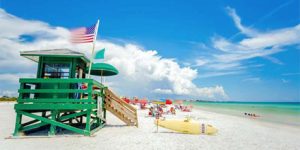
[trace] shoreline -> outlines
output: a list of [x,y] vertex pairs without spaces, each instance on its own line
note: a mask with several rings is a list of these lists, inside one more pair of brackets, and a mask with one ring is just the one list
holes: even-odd
[[239,118],[240,119],[245,119],[245,120],[254,122],[260,125],[275,128],[273,127],[278,128],[283,128],[288,130],[292,130],[290,131],[295,132],[293,131],[298,132],[300,133],[300,129],[299,126],[289,124],[278,122],[273,122],[269,121],[256,118],[251,118],[247,116],[245,116],[245,117],[233,114],[226,114],[219,112],[211,110],[202,110],[204,109],[194,107],[193,109],[197,109],[195,110],[199,111],[213,113],[220,115],[235,117]]
[[[273,112],[271,113],[269,112],[257,110],[252,110],[248,112],[247,112],[247,108],[245,111],[240,110],[242,109],[226,108],[227,107],[222,108],[222,105],[220,108],[219,106],[214,108],[213,106],[198,105],[194,103],[186,103],[186,105],[192,105],[194,109],[206,110],[206,111],[235,116],[243,118],[248,118],[259,121],[266,122],[274,124],[286,125],[300,128],[300,113],[288,114],[282,113],[284,114]],[[259,117],[247,116],[244,115],[244,113],[256,113],[254,114],[259,115]],[[262,110],[264,109],[259,108]]]

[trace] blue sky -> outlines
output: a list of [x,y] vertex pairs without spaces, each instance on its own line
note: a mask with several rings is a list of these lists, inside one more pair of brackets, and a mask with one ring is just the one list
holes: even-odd
[[[100,19],[99,38],[118,44],[133,43],[140,46],[145,50],[155,50],[160,57],[172,59],[182,67],[188,67],[197,71],[196,77],[192,79],[194,85],[201,87],[222,86],[229,100],[260,101],[300,101],[300,41],[291,38],[295,34],[299,34],[300,12],[300,0],[295,0],[233,1],[220,0],[200,1],[147,1],[110,1],[106,0],[86,1],[75,0],[71,2],[66,0],[54,1],[43,1],[29,0],[25,1],[5,0],[0,0],[0,7],[7,13],[29,21],[36,20],[47,23],[51,26],[57,26],[69,29],[92,24],[99,18]],[[168,97],[168,95],[159,95],[163,97]],[[281,35],[287,35],[281,39]],[[291,34],[282,34],[286,32]]]

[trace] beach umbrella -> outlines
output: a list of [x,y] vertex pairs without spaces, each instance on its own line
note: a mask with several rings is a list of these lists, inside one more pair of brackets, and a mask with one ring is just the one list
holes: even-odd
[[129,99],[125,97],[123,98],[122,98],[126,103],[130,103],[130,99]]
[[167,98],[165,103],[169,105],[171,105],[172,104],[172,100],[168,99]]
[[93,65],[92,64],[91,75],[100,76],[110,76],[117,75],[119,73],[117,69],[113,66],[109,64],[105,63],[95,63]]
[[132,100],[133,104],[137,104],[139,101],[140,100],[136,97],[132,97],[134,98]]
[[[92,66],[91,71],[91,75],[100,76],[101,76],[101,84],[102,82],[102,77],[105,76],[110,76],[117,75],[119,73],[117,69],[113,66],[109,64],[105,63],[94,63]],[[88,73],[88,70],[87,71]]]

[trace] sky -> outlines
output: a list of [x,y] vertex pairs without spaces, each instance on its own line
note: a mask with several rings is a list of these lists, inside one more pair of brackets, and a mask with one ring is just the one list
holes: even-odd
[[69,42],[70,30],[78,27],[93,25],[99,18],[100,22],[96,45],[97,49],[106,48],[104,62],[112,64],[121,72],[118,76],[105,78],[105,83],[119,95],[145,97],[152,99],[164,98],[183,99],[190,99],[242,101],[300,101],[300,0],[250,0],[246,1],[228,0],[186,1],[182,0],[162,1],[156,0],[148,1],[130,0],[126,1],[102,0],[88,1],[48,0],[43,1],[31,0],[0,0],[0,96],[6,95],[13,96],[17,95],[19,77],[35,77],[37,64],[19,56],[19,51],[61,48],[67,48],[85,53],[89,58],[91,54],[91,44],[74,45]]

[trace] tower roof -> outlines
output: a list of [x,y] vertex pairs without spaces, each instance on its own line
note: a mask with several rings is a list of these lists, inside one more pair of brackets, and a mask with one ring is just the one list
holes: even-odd
[[47,50],[43,50],[25,51],[21,51],[20,54],[22,56],[29,59],[34,61],[37,62],[39,61],[39,56],[57,57],[65,57],[80,58],[84,61],[88,63],[91,61],[82,53],[78,52],[68,49],[49,49]]

